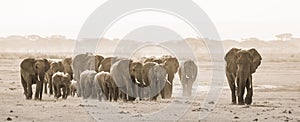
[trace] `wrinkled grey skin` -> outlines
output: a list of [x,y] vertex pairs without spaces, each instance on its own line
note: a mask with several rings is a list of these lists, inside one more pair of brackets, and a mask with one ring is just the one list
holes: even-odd
[[[253,48],[249,50],[243,50],[235,48],[233,48],[225,55],[226,67],[226,74],[231,91],[232,95],[232,104],[236,104],[236,96],[235,92],[237,88],[237,90],[238,102],[239,105],[247,104],[250,105],[252,102],[253,91],[252,80],[252,75],[256,70],[261,63],[262,58],[261,57],[259,53]],[[247,90],[247,94],[244,101],[244,94],[245,86]],[[238,85],[236,89],[235,82]]]
[[[157,64],[154,65],[149,69],[147,77],[144,78],[147,78],[149,82],[150,80],[150,90],[151,100],[157,100],[157,98],[160,93],[164,87],[164,86],[168,84],[170,85],[170,81],[169,83],[166,78],[167,74],[167,73],[164,67],[163,66],[163,65],[155,63]],[[144,64],[147,65],[147,64],[148,63]]]
[[[53,74],[52,79],[53,83],[54,93],[55,95],[53,96],[57,99],[62,96],[63,99],[67,99],[67,95],[68,96],[70,91],[69,87],[71,83],[71,77],[67,72],[66,74],[63,72],[57,72]],[[61,90],[62,88],[62,92]]]
[[36,99],[42,100],[43,85],[46,72],[50,69],[50,64],[48,60],[46,59],[42,59],[26,58],[21,62],[20,67],[21,82],[24,90],[24,93],[26,97],[26,99],[32,99],[32,85],[35,84],[36,84],[35,100]]
[[62,62],[60,61],[54,62],[56,61],[51,61],[50,65],[50,69],[46,72],[46,78],[47,82],[45,82],[45,88],[44,93],[47,94],[47,83],[49,83],[49,86],[48,86],[50,94],[51,96],[53,93],[52,77],[54,73],[59,72],[63,72],[64,70],[64,66]]
[[80,98],[82,95],[83,99],[86,99],[92,97],[92,93],[94,86],[94,78],[97,73],[96,71],[92,70],[87,70],[83,71],[80,75],[80,79],[77,83],[77,94]]
[[120,60],[113,64],[111,67],[110,73],[113,79],[118,87],[120,92],[121,92],[121,96],[124,102],[125,101],[131,101],[135,99],[137,97],[133,91],[133,87],[135,87],[135,85],[132,81],[129,71],[129,67],[132,62],[131,60],[125,59],[120,59]]
[[118,88],[110,74],[107,72],[100,72],[98,73],[97,73],[94,79],[94,81],[95,87],[93,91],[94,93],[92,94],[96,94],[99,101],[102,101],[104,97],[104,100],[115,101],[117,101],[119,93]]
[[72,62],[72,66],[74,75],[74,79],[75,81],[79,81],[80,79],[80,75],[83,71],[88,70],[93,70],[97,72],[98,70],[98,66],[99,68],[100,64],[104,58],[102,56],[96,55],[96,56],[92,54],[88,53],[84,54],[79,54],[74,57]]
[[197,66],[194,62],[193,60],[188,60],[184,62],[183,62],[181,66],[179,68],[178,72],[179,78],[181,82],[183,89],[183,96],[191,96],[192,88],[194,82],[195,82],[197,75]]

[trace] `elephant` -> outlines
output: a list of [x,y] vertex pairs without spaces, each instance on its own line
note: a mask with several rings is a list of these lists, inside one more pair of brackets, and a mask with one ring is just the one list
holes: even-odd
[[21,82],[24,90],[24,93],[26,97],[26,99],[32,99],[32,85],[36,83],[35,99],[43,100],[42,99],[43,85],[46,72],[50,69],[50,64],[48,60],[46,59],[40,59],[30,58],[26,58],[21,62],[20,67]]
[[94,93],[92,94],[96,94],[99,101],[101,101],[103,97],[105,100],[114,101],[118,102],[117,101],[119,93],[118,88],[111,75],[107,72],[100,72],[96,74],[94,80],[94,87],[95,87],[93,91]]
[[51,61],[50,65],[50,69],[46,72],[46,77],[47,81],[46,83],[45,81],[45,89],[44,93],[47,94],[47,82],[49,83],[49,91],[50,93],[48,94],[52,95],[53,93],[52,77],[54,73],[59,72],[63,72],[64,70],[64,66],[62,62],[60,61]]
[[[231,92],[232,100],[232,104],[236,104],[236,89],[237,89],[238,104],[241,105],[245,104],[245,103],[249,105],[252,103],[253,90],[252,81],[252,75],[256,70],[261,63],[262,58],[261,56],[256,49],[253,48],[248,50],[244,50],[235,48],[233,48],[229,51],[228,51],[224,58],[226,62],[226,75]],[[247,90],[247,94],[244,102],[244,94],[245,86]],[[235,83],[237,84],[237,88],[236,88]]]
[[82,95],[83,99],[88,99],[86,98],[92,97],[92,93],[94,86],[94,78],[97,73],[95,70],[87,70],[83,71],[80,75],[80,79],[78,83],[77,81],[77,94],[80,98]]
[[104,71],[105,72],[110,72],[111,66],[115,61],[116,63],[117,57],[106,57],[108,58],[104,58],[101,63],[100,67],[98,68],[98,72]]
[[62,62],[64,69],[64,73],[68,73],[70,75],[72,80],[73,80],[73,71],[71,66],[72,64],[72,58],[64,58],[62,61]]
[[72,63],[72,67],[74,74],[74,79],[75,81],[79,81],[80,79],[80,75],[83,71],[87,70],[91,70],[98,71],[98,69],[97,69],[102,61],[103,57],[99,55],[96,55],[96,56],[90,53],[85,53],[87,54],[79,54],[74,57]]
[[161,60],[164,62],[162,64],[163,66],[167,72],[167,79],[169,83],[165,85],[162,91],[161,90],[161,95],[163,99],[170,99],[172,95],[173,81],[174,77],[178,70],[179,66],[179,62],[177,58],[175,57],[171,57],[173,56],[165,55],[167,56],[163,56]]
[[70,91],[70,95],[73,97],[74,97],[76,93],[78,97],[77,90],[77,81],[71,80],[71,83],[69,87]]
[[171,85],[171,83],[167,81],[166,76],[167,76],[167,72],[162,64],[160,64],[153,62],[149,62],[144,64],[143,73],[143,78],[145,83],[147,87],[149,87],[147,95],[147,97],[150,97],[150,100],[157,100],[158,95],[159,95],[166,84],[166,83],[170,85]]
[[[61,98],[66,99],[67,99],[68,94],[69,96],[70,88],[69,90],[71,83],[71,76],[67,73],[61,72],[57,72],[53,74],[52,79],[53,83],[54,93],[55,95],[53,96],[57,99],[61,96],[63,97]],[[61,94],[61,88],[63,93],[62,95]]]
[[183,96],[191,96],[192,90],[192,86],[196,79],[197,75],[197,66],[194,62],[193,60],[188,60],[184,62],[180,66],[178,70],[179,79],[180,79],[183,89]]
[[135,61],[136,62],[132,62],[129,67],[129,72],[132,82],[133,83],[137,85],[134,85],[133,90],[133,91],[135,95],[133,96],[139,97],[141,100],[143,92],[142,86],[143,87],[147,86],[146,85],[143,79],[143,72],[142,74],[143,68],[143,64],[141,62]]
[[133,87],[136,87],[134,83],[132,83],[132,80],[129,72],[129,68],[132,62],[132,60],[126,59],[119,59],[117,62],[112,64],[111,68],[110,73],[113,79],[118,87],[121,94],[120,94],[124,102],[125,101],[133,101],[137,97],[133,90]]

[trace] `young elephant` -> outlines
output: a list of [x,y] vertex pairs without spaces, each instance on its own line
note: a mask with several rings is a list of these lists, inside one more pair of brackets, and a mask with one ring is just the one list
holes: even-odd
[[72,80],[70,86],[69,87],[70,91],[70,95],[73,97],[74,97],[76,93],[78,97],[77,90],[77,81]]
[[86,70],[80,74],[80,80],[81,81],[77,82],[77,94],[80,98],[82,95],[83,99],[88,99],[86,98],[92,97],[92,93],[94,86],[94,78],[97,73],[96,71],[92,70]]
[[[66,74],[62,72],[57,72],[53,74],[52,79],[53,84],[54,88],[54,92],[55,96],[54,96],[57,100],[61,95],[64,100],[65,98],[66,100],[69,93],[69,87],[71,83],[71,77],[67,72]],[[62,95],[61,94],[61,88],[63,93]]]
[[117,101],[118,97],[118,88],[110,74],[107,72],[99,72],[101,73],[97,73],[94,80],[94,85],[95,87],[93,92],[95,92],[92,94],[97,94],[97,98],[98,98],[100,102],[104,96],[106,100],[113,101]]

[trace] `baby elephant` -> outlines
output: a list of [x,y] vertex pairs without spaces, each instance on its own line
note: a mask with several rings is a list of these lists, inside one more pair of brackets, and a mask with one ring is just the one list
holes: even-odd
[[[61,98],[66,99],[67,99],[67,94],[68,96],[70,89],[69,91],[69,87],[71,83],[71,77],[67,72],[66,74],[62,72],[57,72],[52,76],[52,80],[54,88],[54,95],[55,93],[54,97],[58,99],[61,96],[63,97]],[[63,93],[62,95],[61,94],[61,88]]]
[[[77,94],[77,81],[72,80],[70,86],[69,85],[70,92],[70,94],[73,98],[75,96],[75,92]],[[77,95],[77,96],[78,96],[79,95]]]
[[103,71],[99,73],[98,72],[94,79],[95,85],[95,89],[94,89],[97,95],[97,99],[98,97],[99,101],[101,101],[103,97],[107,100],[112,101],[117,101],[118,97],[118,88],[114,81],[112,77],[108,72],[103,72]]

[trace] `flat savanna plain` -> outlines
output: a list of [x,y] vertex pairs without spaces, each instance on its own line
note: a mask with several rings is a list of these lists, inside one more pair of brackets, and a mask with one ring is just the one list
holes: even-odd
[[[279,121],[291,121],[300,122],[300,62],[296,61],[284,60],[279,61],[275,60],[263,61],[261,65],[253,76],[253,85],[254,89],[253,104],[249,106],[230,105],[231,97],[229,88],[227,84],[227,79],[219,81],[224,83],[220,94],[215,95],[219,99],[208,103],[204,102],[207,96],[209,87],[211,82],[212,70],[211,65],[208,61],[198,62],[199,68],[198,80],[195,84],[199,86],[197,91],[195,86],[193,92],[194,96],[191,98],[184,98],[180,96],[181,86],[176,73],[174,84],[174,92],[172,100],[144,101],[124,102],[120,101],[116,102],[99,102],[96,100],[83,100],[77,97],[69,97],[65,100],[59,99],[57,100],[52,96],[44,94],[42,101],[34,100],[25,100],[23,93],[23,89],[20,80],[19,65],[22,59],[18,58],[0,58],[0,121],[8,121],[6,120],[18,121],[105,121],[173,121],[177,120],[182,121],[199,121],[200,114],[204,112],[210,113],[200,121],[268,121],[272,122]],[[215,109],[207,109],[202,106],[205,104],[215,104]],[[184,112],[175,115],[173,111],[182,111],[184,108]]]

